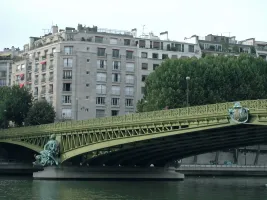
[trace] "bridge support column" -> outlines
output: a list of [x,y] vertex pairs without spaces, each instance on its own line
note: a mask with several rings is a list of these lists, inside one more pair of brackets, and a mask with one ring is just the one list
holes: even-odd
[[258,164],[258,160],[260,152],[260,145],[258,145],[256,156],[254,161],[254,165],[257,165]]
[[197,154],[196,156],[195,154],[193,162],[195,164],[197,164],[198,158]]
[[220,151],[217,151],[215,157],[215,164],[217,165],[218,164],[219,152]]
[[238,164],[238,154],[239,152],[237,147],[236,149],[234,149],[233,155],[234,159],[234,163],[237,164]]

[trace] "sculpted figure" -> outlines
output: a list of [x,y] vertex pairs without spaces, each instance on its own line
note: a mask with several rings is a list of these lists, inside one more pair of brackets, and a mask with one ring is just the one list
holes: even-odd
[[59,144],[56,138],[55,134],[54,134],[50,136],[50,140],[45,144],[43,152],[42,150],[39,155],[35,155],[35,157],[36,161],[32,164],[41,166],[40,165],[44,167],[47,166],[58,165],[59,150]]
[[246,123],[248,121],[249,115],[249,109],[247,108],[242,107],[240,103],[241,102],[236,102],[233,107],[234,108],[229,109],[228,111],[231,118],[234,122],[239,123]]

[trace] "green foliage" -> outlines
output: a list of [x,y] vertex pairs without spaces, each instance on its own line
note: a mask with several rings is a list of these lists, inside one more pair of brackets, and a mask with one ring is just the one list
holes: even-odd
[[7,87],[0,87],[0,103],[1,101],[0,109],[0,126],[3,127],[3,125],[1,126],[2,123],[6,124],[8,120],[9,121],[13,121],[17,126],[21,126],[23,123],[27,113],[32,104],[32,97],[28,90],[24,86],[23,88],[19,88],[19,86],[15,85],[17,86]]
[[169,59],[165,61],[152,73],[147,77],[146,82],[144,98],[143,100],[139,101],[137,107],[139,112],[146,111],[160,110],[167,106],[171,109],[186,106],[186,91],[187,85],[186,80],[186,76],[190,76],[189,87],[189,105],[201,105],[250,99],[260,99],[267,98],[267,90],[265,89],[267,85],[267,62],[262,59],[257,58],[244,54],[243,54],[238,57],[232,57],[218,56],[214,57],[208,55],[203,58],[198,59],[194,58],[180,59]]
[[25,120],[25,125],[37,125],[44,124],[53,123],[55,119],[55,112],[53,106],[49,104],[46,100],[42,100],[40,101],[36,101],[30,109],[28,113],[27,117]]
[[256,50],[254,46],[250,47],[251,54],[256,54]]

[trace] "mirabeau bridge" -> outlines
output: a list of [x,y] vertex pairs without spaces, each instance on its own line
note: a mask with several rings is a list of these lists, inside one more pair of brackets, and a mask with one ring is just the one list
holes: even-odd
[[66,163],[73,158],[79,156],[83,159],[84,164],[88,164],[91,166],[148,166],[152,165],[161,167],[175,160],[184,158],[190,156],[225,149],[234,148],[251,145],[266,144],[267,140],[267,100],[249,100],[245,101],[240,101],[241,106],[249,109],[248,120],[244,123],[236,123],[229,114],[228,109],[233,108],[234,102],[189,107],[174,109],[132,114],[121,116],[98,118],[80,121],[70,121],[29,127],[13,128],[0,131],[0,143],[9,143],[22,146],[38,152],[42,150],[45,143],[48,141],[51,134],[55,134],[57,139],[60,143],[60,158],[62,164]]

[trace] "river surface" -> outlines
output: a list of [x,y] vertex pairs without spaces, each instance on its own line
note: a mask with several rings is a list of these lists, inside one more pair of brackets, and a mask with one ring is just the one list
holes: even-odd
[[0,178],[0,200],[111,200],[109,199],[116,200],[255,200],[260,200],[267,199],[267,187],[264,186],[267,182],[267,178],[218,178],[187,178],[183,181],[177,182],[115,182],[81,181],[44,181],[15,178]]

